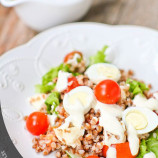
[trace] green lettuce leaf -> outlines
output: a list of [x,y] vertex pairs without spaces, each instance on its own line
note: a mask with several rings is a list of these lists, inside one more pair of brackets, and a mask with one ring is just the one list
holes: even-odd
[[60,103],[60,94],[57,92],[52,92],[48,97],[45,102],[45,103],[47,107],[47,113],[49,114],[53,114],[53,113],[57,114],[56,109],[57,105],[58,107]]
[[158,158],[158,140],[157,140],[154,139],[150,140],[146,142],[147,144],[147,149],[152,152],[156,155],[156,158]]
[[[54,83],[53,82],[50,86],[50,81],[51,83],[54,78],[58,77],[58,72],[61,70],[66,72],[70,72],[69,67],[69,66],[65,64],[61,64],[57,67],[51,68],[42,78],[42,84],[35,85],[35,92],[38,93],[49,93],[54,89],[56,84]],[[76,73],[73,74],[76,75]]]
[[107,63],[106,58],[105,50],[106,51],[107,50],[108,46],[104,46],[101,51],[100,49],[97,53],[97,54],[94,55],[90,57],[90,65],[98,63]]
[[52,91],[55,87],[56,84],[54,83],[51,85],[39,85],[41,84],[35,85],[35,92],[38,93],[48,93]]
[[66,72],[70,72],[69,67],[68,65],[64,64],[60,64],[58,67],[52,68],[42,77],[42,85],[45,85],[52,81],[54,78],[58,77],[58,72],[61,70]]
[[146,153],[153,152],[156,156],[156,158],[158,158],[158,129],[154,130],[156,131],[151,132],[149,138],[145,140],[143,139],[140,144],[140,148],[139,155],[138,154],[137,158],[143,158],[143,157]]
[[143,158],[143,157],[147,152],[148,154],[147,149],[146,141],[143,139],[140,144],[140,148],[139,155],[138,154],[137,158]]
[[[158,129],[157,129],[151,133],[150,134],[149,139],[148,137],[149,141],[151,139],[157,139],[158,141]],[[155,138],[155,136],[156,136],[156,137]]]
[[150,134],[149,138],[146,140],[147,148],[147,150],[153,152],[156,156],[156,158],[158,158],[158,129],[156,130]]
[[141,93],[142,95],[145,90],[149,90],[149,89],[146,84],[140,82],[135,80],[129,79],[127,79],[126,84],[129,84],[130,85],[129,90],[132,94],[133,92],[133,96],[134,96],[140,93]]

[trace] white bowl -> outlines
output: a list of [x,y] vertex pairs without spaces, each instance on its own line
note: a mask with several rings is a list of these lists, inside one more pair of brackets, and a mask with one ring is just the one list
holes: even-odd
[[23,21],[25,23],[30,27],[37,31],[42,31],[53,26],[65,23],[76,21],[80,19],[86,14],[90,7],[92,3],[92,0],[0,0],[2,4],[3,5],[7,7],[12,7],[14,6],[16,11],[18,15]]

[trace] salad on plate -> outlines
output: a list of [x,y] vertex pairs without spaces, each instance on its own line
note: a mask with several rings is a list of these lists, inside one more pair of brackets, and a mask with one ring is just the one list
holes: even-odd
[[106,60],[106,53],[108,46],[105,47],[89,58],[89,62],[86,61],[82,53],[78,51],[74,51],[66,55],[63,61],[60,65],[49,70],[42,78],[42,83],[35,86],[36,94],[28,99],[35,111],[25,118],[26,122],[26,128],[31,134],[35,136],[33,140],[33,147],[36,152],[43,152],[44,155],[48,155],[52,152],[56,151],[56,158],[96,158],[100,157],[113,158],[158,158],[158,92],[150,92],[151,85],[147,85],[143,82],[133,77],[133,71],[129,70],[128,72],[121,70],[116,66]]

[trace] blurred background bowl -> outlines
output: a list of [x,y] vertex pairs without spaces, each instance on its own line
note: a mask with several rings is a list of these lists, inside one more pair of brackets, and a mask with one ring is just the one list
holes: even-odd
[[23,22],[33,29],[37,31],[42,31],[51,27],[54,26],[61,24],[72,22],[79,20],[87,13],[91,6],[92,2],[92,0],[13,0],[1,0],[2,5],[6,6],[7,7],[15,7],[15,10],[18,15],[22,20]]

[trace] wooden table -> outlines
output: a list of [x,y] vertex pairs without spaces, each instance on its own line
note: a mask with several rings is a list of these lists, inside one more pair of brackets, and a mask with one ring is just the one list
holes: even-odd
[[[94,4],[89,12],[81,21],[85,21],[100,22],[110,24],[123,24],[138,25],[145,26],[153,28],[158,29],[158,0],[94,0]],[[37,33],[26,26],[17,16],[13,9],[14,8],[9,9],[5,8],[0,5],[0,55],[7,51],[8,50],[26,42],[36,35]]]

